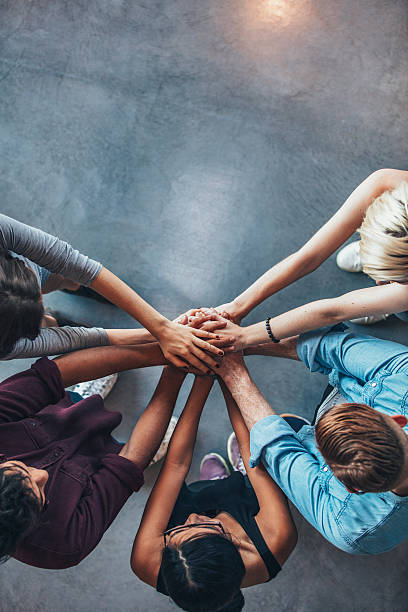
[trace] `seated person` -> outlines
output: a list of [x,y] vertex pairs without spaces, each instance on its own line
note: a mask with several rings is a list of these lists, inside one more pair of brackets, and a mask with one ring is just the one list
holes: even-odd
[[251,466],[257,466],[261,460],[272,477],[308,521],[330,542],[344,551],[353,554],[377,554],[390,550],[408,537],[408,448],[406,406],[408,363],[408,347],[373,337],[353,333],[342,325],[330,329],[317,330],[276,344],[270,343],[249,349],[247,353],[281,356],[301,360],[312,370],[329,375],[330,382],[335,388],[318,412],[316,428],[304,425],[297,434],[273,410],[252,381],[240,353],[226,355],[218,372],[238,405],[242,416],[251,434]]
[[[241,610],[244,604],[241,588],[267,582],[276,576],[296,544],[297,534],[285,496],[261,465],[250,470],[247,477],[237,470],[230,476],[228,468],[219,455],[211,454],[204,459],[201,466],[201,480],[190,485],[185,484],[192,458],[200,417],[213,383],[212,378],[196,378],[185,407],[174,432],[161,471],[148,500],[134,543],[130,565],[138,577],[172,599],[182,609],[200,612]],[[249,453],[249,433],[235,402],[223,383],[222,388],[244,466],[248,469]],[[172,368],[165,368],[163,375],[174,380],[170,388],[180,387],[184,374]],[[161,380],[155,393],[165,397],[169,394],[169,382]],[[240,463],[240,454],[235,451],[233,461],[237,469]]]
[[137,491],[143,484],[143,472],[157,451],[168,426],[181,382],[165,370],[162,380],[166,387],[166,394],[156,393],[138,421],[127,443],[119,445],[110,434],[121,421],[120,413],[105,410],[101,396],[96,395],[83,399],[65,392],[64,388],[84,380],[101,377],[117,371],[165,363],[159,345],[151,343],[140,347],[99,347],[68,354],[53,360],[42,358],[29,369],[11,377],[0,384],[0,528],[0,559],[5,560],[9,555],[32,566],[51,569],[63,569],[77,564],[93,550],[133,491]]
[[[221,356],[222,352],[214,344],[221,346],[226,343],[217,339],[215,335],[200,330],[182,327],[167,319],[148,304],[132,289],[100,263],[75,250],[72,246],[56,237],[4,215],[0,215],[0,359],[19,358],[61,354],[74,350],[95,346],[140,344],[158,340],[166,359],[178,367],[194,366],[201,374],[216,366],[214,355]],[[115,329],[89,328],[85,326],[72,327],[72,322],[61,320],[55,312],[53,317],[45,314],[41,295],[57,289],[71,290],[76,293],[96,297],[101,296],[125,311],[147,329]]]
[[360,233],[361,240],[348,245],[338,253],[337,260],[339,267],[348,271],[364,271],[379,285],[349,292],[340,296],[317,300],[270,318],[270,328],[266,330],[265,321],[237,329],[235,344],[239,350],[267,340],[269,333],[277,339],[287,338],[311,330],[349,320],[362,324],[370,324],[385,319],[389,313],[396,313],[404,321],[408,321],[408,248],[406,238],[408,227],[408,171],[387,168],[378,170],[365,179],[351,194],[340,208],[304,245],[268,270],[232,301],[216,307],[220,313],[238,323],[263,301],[292,283],[315,270],[356,232]]

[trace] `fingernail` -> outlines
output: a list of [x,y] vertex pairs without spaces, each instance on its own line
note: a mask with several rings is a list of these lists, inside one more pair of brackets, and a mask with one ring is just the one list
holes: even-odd
[[224,352],[223,351],[219,351],[219,353],[218,354],[222,356],[224,355]]

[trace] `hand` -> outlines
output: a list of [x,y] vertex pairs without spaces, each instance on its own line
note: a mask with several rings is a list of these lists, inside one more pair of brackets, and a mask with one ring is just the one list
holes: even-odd
[[[188,325],[191,326],[198,327],[203,330],[210,331],[215,330],[220,339],[218,342],[224,342],[218,345],[223,347],[225,353],[239,351],[244,348],[244,338],[245,334],[244,329],[227,319],[218,314],[211,314],[205,315],[211,318],[206,318],[198,314],[189,317]],[[205,309],[212,312],[217,312],[213,309]],[[215,327],[217,321],[220,327]]]
[[[226,327],[228,323],[228,320],[221,317],[214,308],[201,308],[199,309],[192,309],[183,314],[178,316],[173,322],[195,328],[196,329],[203,329],[206,331],[215,332]],[[226,348],[225,347],[234,342],[235,337],[207,341],[215,346]]]
[[[220,359],[225,353],[220,347],[230,344],[234,339],[226,335],[222,339],[218,333],[213,332],[175,323],[169,321],[158,338],[161,348],[166,359],[175,366],[188,370],[188,364],[201,374],[209,374],[213,370],[218,369],[219,364],[216,358]],[[214,329],[214,324],[218,325],[219,321],[211,321],[206,318],[206,322],[210,325],[210,329]]]
[[204,312],[201,312],[205,309],[198,308],[194,308],[196,309],[191,309],[186,312],[181,314],[172,321],[176,323],[183,325],[187,325],[188,324],[190,319],[196,316],[204,316]]

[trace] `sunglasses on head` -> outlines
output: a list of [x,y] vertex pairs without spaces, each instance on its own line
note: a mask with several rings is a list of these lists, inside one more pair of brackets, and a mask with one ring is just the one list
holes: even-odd
[[218,522],[200,522],[181,525],[174,527],[163,532],[164,546],[167,546],[166,537],[169,539],[170,535],[184,531],[194,527],[200,527],[212,530],[217,530],[219,527],[224,535],[226,533],[221,522],[217,521]]

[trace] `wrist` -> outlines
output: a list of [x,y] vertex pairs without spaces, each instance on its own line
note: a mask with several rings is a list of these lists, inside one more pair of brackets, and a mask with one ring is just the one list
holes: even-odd
[[238,384],[243,379],[248,376],[248,371],[244,363],[237,363],[225,370],[220,376],[221,378],[228,388],[232,387],[234,384]]
[[235,351],[237,351],[244,350],[248,345],[249,347],[249,342],[250,338],[249,337],[250,327],[240,327],[238,331],[236,333],[236,338],[234,343]]
[[163,379],[169,382],[179,383],[181,384],[184,380],[187,374],[186,372],[171,365],[167,365],[163,367],[162,375],[162,379]]
[[251,310],[251,306],[245,298],[243,294],[234,299],[232,303],[233,305],[233,313],[231,313],[233,316],[240,320],[244,318]]
[[154,329],[151,328],[152,333],[157,339],[161,343],[171,332],[172,327],[177,324],[172,323],[168,318],[163,317],[154,325]]

